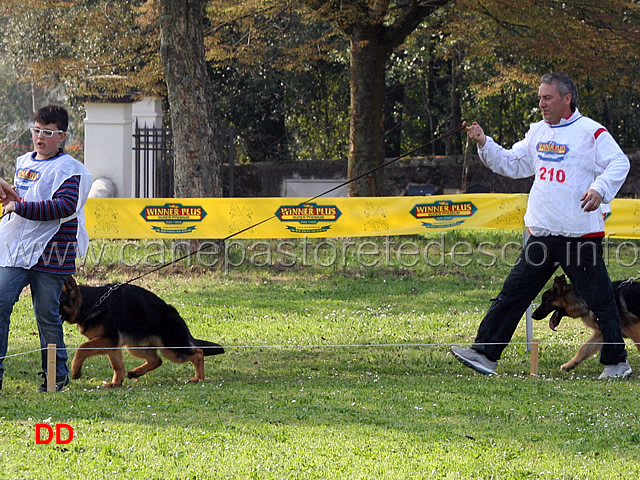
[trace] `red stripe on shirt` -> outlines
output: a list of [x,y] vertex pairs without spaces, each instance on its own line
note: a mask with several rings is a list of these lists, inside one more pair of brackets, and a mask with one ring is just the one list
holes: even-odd
[[608,131],[604,128],[599,128],[594,134],[594,138],[597,139],[601,133]]

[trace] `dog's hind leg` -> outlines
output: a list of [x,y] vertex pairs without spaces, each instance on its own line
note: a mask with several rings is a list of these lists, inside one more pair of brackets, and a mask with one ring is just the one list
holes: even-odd
[[161,366],[162,364],[162,360],[155,349],[143,349],[127,348],[127,351],[134,356],[145,360],[145,363],[131,370],[127,374],[127,378],[137,378]]
[[600,350],[603,338],[600,331],[594,331],[585,344],[583,344],[574,357],[566,363],[561,366],[561,370],[570,370],[574,368],[587,358],[588,358],[596,353]]
[[102,355],[107,355],[114,370],[114,374],[112,382],[109,386],[116,386],[121,384],[124,376],[124,365],[121,352],[110,340],[104,337],[96,337],[80,346],[76,352],[72,361],[71,368],[71,376],[74,380],[80,378],[82,373],[81,371],[84,361],[91,356]]
[[188,381],[192,383],[196,383],[205,380],[204,365],[204,354],[202,349],[198,348],[194,348],[191,354],[186,354],[183,352],[178,352],[168,349],[164,349],[162,350],[164,357],[175,363],[183,363],[187,361],[192,362],[195,368],[195,376]]

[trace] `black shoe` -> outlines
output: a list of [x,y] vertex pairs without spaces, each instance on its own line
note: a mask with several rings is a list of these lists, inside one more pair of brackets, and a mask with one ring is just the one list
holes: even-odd
[[[69,380],[68,375],[61,377],[56,377],[56,392],[60,391],[69,384]],[[38,392],[47,392],[47,382],[46,375],[43,371],[39,373],[45,378],[43,384],[38,388]]]

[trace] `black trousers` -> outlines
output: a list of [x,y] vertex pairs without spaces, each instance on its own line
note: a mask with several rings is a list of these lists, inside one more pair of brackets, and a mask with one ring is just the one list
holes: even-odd
[[626,360],[626,350],[621,330],[618,311],[615,303],[611,282],[603,260],[602,243],[601,238],[571,238],[559,236],[545,236],[543,237],[530,237],[523,249],[515,265],[506,279],[501,291],[487,312],[479,327],[473,348],[493,361],[497,361],[510,341],[525,311],[557,269],[559,265],[594,313],[603,336],[603,344],[600,351],[600,362],[605,365],[612,365]]

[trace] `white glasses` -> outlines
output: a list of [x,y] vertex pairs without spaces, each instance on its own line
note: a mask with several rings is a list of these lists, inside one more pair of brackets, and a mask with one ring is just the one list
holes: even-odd
[[47,138],[51,138],[54,134],[63,132],[63,130],[56,130],[42,129],[35,127],[31,127],[30,129],[33,135],[38,136],[42,135],[40,136]]

